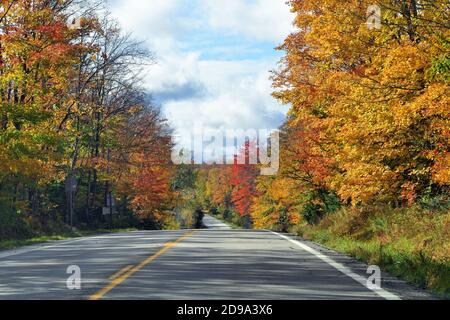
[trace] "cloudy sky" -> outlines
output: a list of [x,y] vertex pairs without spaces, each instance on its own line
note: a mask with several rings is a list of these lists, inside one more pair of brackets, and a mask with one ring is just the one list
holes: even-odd
[[278,104],[271,96],[271,86],[269,70],[274,69],[282,54],[274,50],[292,30],[292,16],[284,0],[110,0],[112,14],[118,19],[125,30],[130,31],[140,40],[144,40],[157,58],[157,65],[151,67],[146,80],[146,85],[153,95],[157,103],[162,106],[165,115],[178,133],[199,123],[206,127],[227,129],[270,128],[278,128],[285,116],[286,108]]

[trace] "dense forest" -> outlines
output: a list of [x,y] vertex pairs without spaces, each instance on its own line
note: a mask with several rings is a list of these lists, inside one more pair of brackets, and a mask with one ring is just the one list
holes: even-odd
[[51,1],[4,0],[0,15],[0,239],[23,238],[41,234],[63,232],[71,225],[86,229],[131,227],[146,224],[157,228],[162,222],[161,216],[170,200],[170,174],[171,130],[142,85],[141,67],[155,63],[150,53],[130,35],[122,32],[120,27],[108,14],[101,2],[55,0]]

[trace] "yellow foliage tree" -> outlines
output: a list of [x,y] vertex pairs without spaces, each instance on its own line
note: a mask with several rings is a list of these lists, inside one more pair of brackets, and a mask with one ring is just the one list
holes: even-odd
[[449,167],[449,63],[449,49],[448,2],[443,0],[433,1],[400,1],[390,0],[376,1],[381,13],[379,29],[368,28],[367,9],[373,5],[373,1],[338,1],[291,0],[290,4],[296,15],[295,23],[299,30],[289,36],[281,47],[287,53],[274,77],[275,97],[292,105],[290,125],[299,123],[317,133],[314,139],[307,138],[313,145],[314,150],[328,160],[331,173],[324,181],[328,188],[336,190],[342,200],[350,200],[354,204],[380,202],[399,203],[408,202],[427,192],[446,192],[450,186]]

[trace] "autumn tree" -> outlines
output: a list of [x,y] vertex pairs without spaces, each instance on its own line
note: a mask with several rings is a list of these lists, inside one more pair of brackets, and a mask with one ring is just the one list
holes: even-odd
[[[121,190],[121,193],[127,196],[131,196],[131,204],[135,211],[141,218],[153,220],[157,221],[164,220],[164,210],[170,210],[172,205],[171,186],[172,171],[171,158],[172,140],[171,133],[167,124],[157,110],[146,110],[140,115],[131,121],[132,126],[127,127],[127,132],[123,132],[125,146],[130,146],[130,141],[135,149],[121,155],[127,162],[121,161],[119,170],[127,170],[129,175],[128,179],[121,175],[117,182],[125,181],[130,184],[132,192],[127,187]],[[129,128],[133,128],[131,132]]]
[[287,178],[279,177],[268,177],[262,176],[257,179],[256,189],[250,209],[250,214],[254,227],[260,229],[269,229],[284,232],[290,231],[292,227],[299,224],[301,220],[301,202],[299,198],[299,191],[295,182]]
[[255,193],[255,180],[259,172],[257,167],[250,163],[251,149],[254,142],[250,141],[246,141],[244,145],[240,147],[239,154],[235,156],[232,172],[231,183],[232,188],[231,200],[235,208],[241,217],[249,217],[250,209],[252,202],[252,198]]
[[[291,104],[292,124],[302,126],[306,140],[313,152],[311,160],[318,157],[326,160],[324,169],[329,172],[323,181],[328,189],[336,190],[343,201],[350,200],[353,204],[381,202],[395,204],[410,202],[428,192],[435,194],[446,192],[449,184],[448,169],[448,134],[449,122],[448,79],[444,70],[448,54],[448,12],[445,1],[376,1],[382,12],[380,30],[367,28],[367,10],[373,3],[366,1],[337,2],[293,1],[289,3],[297,16],[295,22],[298,30],[287,38],[281,48],[287,52],[274,79],[274,86],[279,89],[273,95],[283,102]],[[314,170],[304,171],[314,174]]]
[[76,179],[78,188],[74,196],[75,224],[86,226],[112,225],[112,214],[107,219],[102,215],[104,207],[112,207],[112,199],[117,200],[117,214],[130,216],[139,211],[147,213],[167,206],[170,172],[168,156],[171,145],[170,132],[166,123],[142,86],[141,67],[154,63],[152,55],[128,34],[124,34],[116,21],[110,17],[100,2],[71,0],[67,1],[57,0],[53,1],[1,0],[0,18],[0,207],[7,206],[13,217],[27,221],[36,229],[48,229],[69,220],[65,215],[67,203],[65,195],[64,181],[69,176]]
[[42,189],[43,185],[61,177],[58,168],[64,157],[64,136],[56,127],[62,116],[66,104],[72,103],[68,92],[71,82],[70,76],[79,53],[86,49],[77,42],[78,35],[68,29],[65,12],[70,6],[72,1],[37,1],[14,0],[1,2],[0,23],[0,106],[1,121],[0,132],[1,145],[0,150],[0,184],[2,191],[10,202],[11,210],[29,210],[34,216],[51,208]]
[[206,185],[206,191],[207,195],[210,199],[211,203],[217,207],[221,206],[230,207],[231,203],[232,183],[231,185],[232,174],[233,170],[231,166],[227,165],[228,166],[220,166],[208,169],[208,177]]

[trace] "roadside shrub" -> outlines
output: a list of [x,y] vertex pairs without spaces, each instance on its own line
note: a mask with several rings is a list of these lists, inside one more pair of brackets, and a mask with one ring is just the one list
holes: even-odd
[[418,203],[421,207],[422,208],[428,210],[450,210],[450,196],[448,195],[440,195],[438,196],[431,197],[427,196],[423,196],[423,197],[419,199]]
[[0,240],[18,239],[19,240],[28,238],[34,235],[32,229],[25,219],[24,215],[19,212],[16,212],[5,206],[0,203]]
[[337,195],[333,192],[323,189],[321,189],[312,191],[308,194],[304,195],[303,204],[302,208],[300,210],[305,221],[312,225],[320,222],[327,214],[334,213],[341,208],[341,203]]

